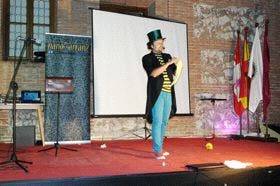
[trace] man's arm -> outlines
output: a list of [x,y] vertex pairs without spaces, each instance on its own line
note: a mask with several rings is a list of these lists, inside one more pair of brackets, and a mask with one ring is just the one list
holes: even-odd
[[160,67],[159,67],[155,69],[151,72],[150,76],[155,77],[156,77],[163,73],[168,67],[169,66],[173,64],[175,64],[179,61],[178,60],[177,58],[173,58],[171,59],[166,63]]

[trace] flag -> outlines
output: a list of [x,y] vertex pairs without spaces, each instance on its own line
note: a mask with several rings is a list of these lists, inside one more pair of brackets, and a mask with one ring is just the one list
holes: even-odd
[[271,99],[270,95],[270,91],[269,74],[269,67],[270,59],[268,41],[268,20],[266,20],[265,25],[264,41],[263,56],[263,117],[264,123],[267,119],[268,110],[268,106],[269,104]]
[[259,31],[257,26],[255,35],[251,52],[251,57],[249,63],[248,75],[251,79],[250,91],[249,104],[249,110],[254,113],[256,110],[260,101],[262,100],[262,91],[263,71],[263,63],[261,47],[259,36]]
[[244,35],[243,52],[243,58],[241,66],[241,70],[240,85],[240,96],[239,94],[240,100],[244,109],[247,109],[248,107],[248,97],[249,93],[248,92],[250,87],[250,81],[247,75],[248,73],[248,65],[250,57],[249,50],[249,48],[247,40],[247,35],[248,29],[247,26],[244,30]]
[[234,63],[233,80],[233,84],[234,82],[233,89],[233,94],[234,110],[236,114],[240,117],[241,116],[244,109],[239,99],[240,91],[240,79],[241,75],[240,68],[241,63],[239,62],[241,61],[240,56],[240,34],[238,30],[237,35],[237,37],[235,49],[234,59]]

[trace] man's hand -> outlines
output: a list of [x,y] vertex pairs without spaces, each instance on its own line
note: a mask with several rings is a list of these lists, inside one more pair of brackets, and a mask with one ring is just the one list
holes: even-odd
[[168,66],[173,64],[177,65],[177,64],[180,60],[177,58],[173,58],[168,61],[168,62],[161,66],[153,70],[151,74],[149,74],[153,77],[157,77],[158,76],[165,71],[168,67]]
[[178,65],[177,64],[179,60],[178,58],[174,57],[168,61],[168,66],[172,64]]

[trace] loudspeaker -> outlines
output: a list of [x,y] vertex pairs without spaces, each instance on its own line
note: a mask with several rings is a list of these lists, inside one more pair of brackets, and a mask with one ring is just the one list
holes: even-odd
[[16,146],[34,146],[35,144],[35,126],[17,126],[16,129]]
[[203,164],[192,164],[186,165],[186,168],[192,171],[206,170],[209,169],[221,168],[225,168],[226,166],[222,163],[205,163]]

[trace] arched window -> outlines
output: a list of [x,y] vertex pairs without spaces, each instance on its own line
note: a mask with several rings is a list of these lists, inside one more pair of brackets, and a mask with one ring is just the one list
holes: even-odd
[[23,57],[28,60],[32,59],[35,51],[45,51],[44,38],[46,32],[54,32],[54,14],[55,0],[5,0],[3,3],[3,25],[4,23],[3,38],[4,42],[3,49],[3,60],[10,60],[14,58],[14,56],[19,56],[24,43],[24,39],[28,38],[36,40],[37,43],[41,43],[41,45],[28,45]]

